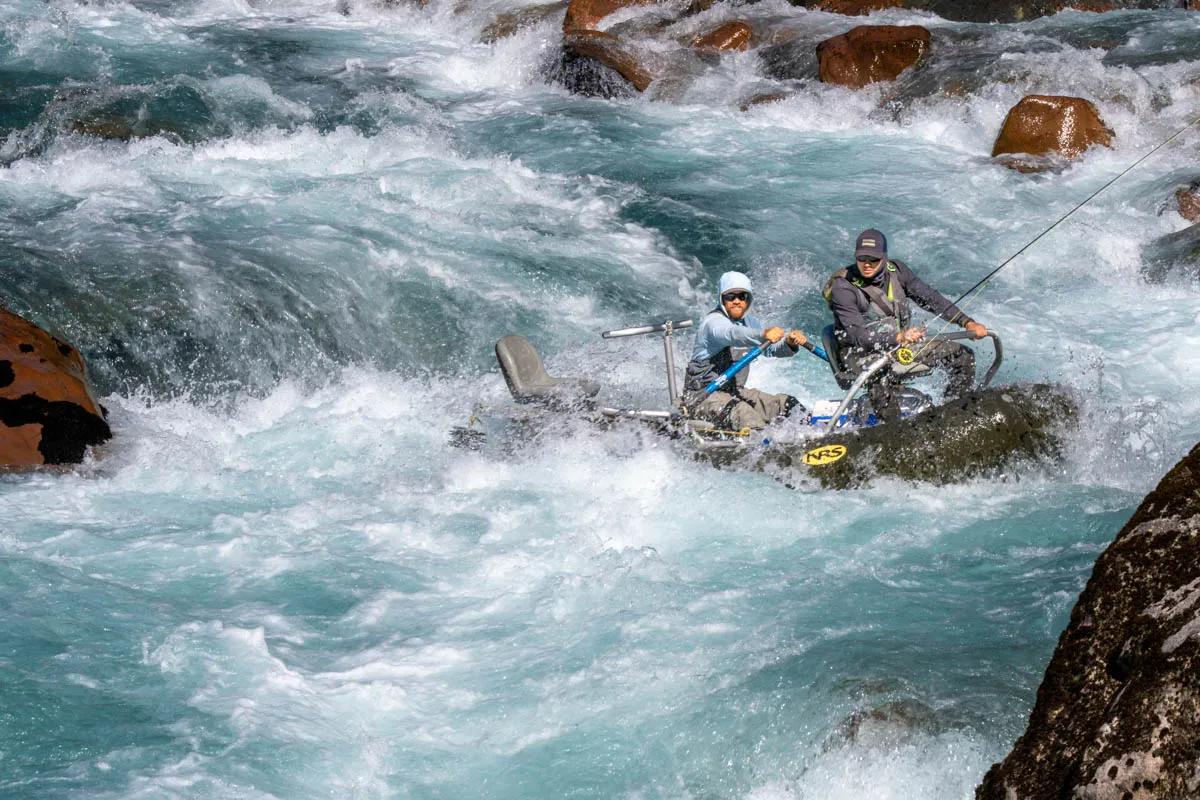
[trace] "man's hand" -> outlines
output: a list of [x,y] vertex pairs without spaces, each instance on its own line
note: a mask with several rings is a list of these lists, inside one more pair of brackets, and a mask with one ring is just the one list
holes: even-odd
[[903,345],[914,344],[922,340],[925,335],[925,330],[921,327],[910,327],[897,333],[894,340],[899,344]]
[[763,331],[763,337],[769,342],[773,344],[779,342],[784,337],[785,333],[784,328],[777,326],[773,326]]
[[988,332],[985,326],[977,322],[970,322],[964,326],[966,330],[972,334],[974,339],[978,340],[987,336]]
[[801,331],[797,329],[796,330],[792,330],[787,334],[786,341],[793,349],[803,346],[807,341],[806,335]]

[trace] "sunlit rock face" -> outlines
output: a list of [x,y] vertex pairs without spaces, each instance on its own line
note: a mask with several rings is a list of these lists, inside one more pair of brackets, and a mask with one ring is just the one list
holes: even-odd
[[[1113,134],[1090,101],[1076,97],[1031,95],[1024,98],[1009,111],[994,145],[992,155],[1055,156],[1067,159],[1075,158],[1094,145],[1112,146]],[[1019,169],[1037,169],[1037,161],[1016,159],[1005,162]]]
[[871,83],[894,80],[904,70],[916,64],[929,49],[931,38],[930,31],[920,26],[859,26],[843,34],[824,41],[817,46],[818,72],[821,82],[855,88],[860,88]]
[[692,42],[692,46],[698,49],[727,50],[747,50],[753,38],[753,31],[748,23],[736,20],[724,24],[699,36]]
[[103,410],[92,394],[82,357],[76,349],[9,311],[0,308],[0,467],[27,467],[48,464],[76,463],[82,460],[87,447],[107,440],[111,435]]
[[1198,445],[1164,477],[1097,561],[1091,578],[1080,596],[1043,679],[1027,730],[1006,759],[990,769],[976,794],[978,800],[1099,798],[1180,798],[1200,796],[1200,745],[1195,734],[1200,728],[1200,491],[1200,449]]

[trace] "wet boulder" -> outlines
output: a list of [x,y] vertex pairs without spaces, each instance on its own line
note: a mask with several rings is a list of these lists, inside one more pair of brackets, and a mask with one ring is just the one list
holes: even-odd
[[734,20],[726,23],[716,28],[698,36],[692,42],[692,46],[698,49],[719,50],[723,51],[732,50],[742,51],[748,48],[753,38],[753,32],[749,24],[743,21]]
[[1195,224],[1183,230],[1157,239],[1145,247],[1142,253],[1142,275],[1149,283],[1161,283],[1176,276],[1189,277],[1193,279],[1200,278],[1200,224]]
[[653,4],[658,0],[570,0],[564,21],[563,28],[564,34],[570,34],[581,31],[597,30],[600,22],[606,17],[625,8]]
[[0,467],[27,467],[48,464],[79,463],[83,458],[87,447],[105,441],[111,437],[104,411],[94,397],[88,382],[86,366],[78,350],[13,313],[0,307]]
[[1192,223],[1200,222],[1200,180],[1188,186],[1182,187],[1175,192],[1176,209],[1182,217]]
[[492,43],[513,35],[525,28],[532,27],[567,8],[568,4],[567,0],[528,7],[500,15],[481,32],[480,40],[485,43]]
[[817,46],[818,74],[822,82],[855,88],[861,88],[871,83],[894,80],[906,69],[919,62],[929,49],[931,37],[928,30],[920,26],[858,26],[846,33],[823,41]]
[[1025,731],[1007,757],[989,770],[976,793],[977,800],[1007,800],[1011,798],[1195,798],[1200,792],[1200,741],[1200,550],[1200,449],[1198,445],[1161,480],[1099,558],[1050,660]]
[[644,91],[654,80],[654,76],[640,61],[636,54],[624,46],[619,38],[611,34],[597,31],[580,31],[564,36],[561,57],[555,78],[570,91],[587,96],[614,97],[626,96]]
[[[1111,146],[1114,134],[1103,121],[1094,105],[1090,101],[1076,97],[1031,95],[1025,97],[1009,111],[993,147],[992,157],[1018,154],[1030,156],[1058,156],[1072,160],[1094,145]],[[1025,161],[1015,160],[1007,163],[1018,168],[1026,165]],[[1037,168],[1036,162],[1029,161],[1030,168]]]

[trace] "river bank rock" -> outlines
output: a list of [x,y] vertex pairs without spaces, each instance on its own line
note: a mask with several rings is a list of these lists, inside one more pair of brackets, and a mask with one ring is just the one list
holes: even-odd
[[[1031,95],[1025,97],[1009,111],[993,147],[992,157],[1014,154],[1041,156],[1058,155],[1073,160],[1093,145],[1111,146],[1114,134],[1103,121],[1094,105],[1083,98],[1061,96]],[[1008,164],[1021,170],[1025,162],[1015,161]]]
[[1180,231],[1156,239],[1143,249],[1141,274],[1149,283],[1161,283],[1177,276],[1194,279],[1200,278],[1200,224],[1194,224]]
[[991,767],[976,793],[977,800],[1138,798],[1142,799],[1200,797],[1200,584],[1200,444],[1163,478],[1100,557],[1060,639],[1039,690],[1027,729],[1004,761]]
[[861,88],[871,83],[895,80],[901,72],[917,63],[928,50],[931,39],[930,31],[920,26],[858,26],[843,34],[823,41],[816,47],[819,78],[822,82],[854,88]]
[[93,395],[88,382],[85,364],[78,350],[15,314],[0,307],[0,467],[23,467],[81,462],[88,446],[106,441],[111,435],[104,411]]

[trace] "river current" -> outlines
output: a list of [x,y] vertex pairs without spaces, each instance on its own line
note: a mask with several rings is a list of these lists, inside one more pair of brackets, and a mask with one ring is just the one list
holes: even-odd
[[[78,471],[0,476],[0,796],[7,798],[754,798],[965,798],[1022,731],[1045,665],[1094,560],[1151,486],[1200,436],[1200,290],[1191,279],[1145,280],[1142,247],[1186,225],[1168,204],[1173,188],[1195,177],[1200,132],[1193,129],[1116,183],[999,274],[968,310],[1005,339],[1003,382],[1052,381],[1069,386],[1086,410],[1061,463],[941,488],[886,480],[853,492],[793,491],[760,474],[713,470],[652,439],[575,429],[506,454],[448,447],[448,430],[507,396],[491,348],[507,332],[528,335],[556,372],[592,376],[613,400],[653,407],[665,394],[657,339],[600,340],[600,330],[700,314],[727,268],[753,275],[759,315],[816,333],[828,320],[820,288],[864,226],[888,231],[893,253],[953,297],[1200,112],[1200,15],[1175,12],[1067,13],[1014,26],[967,25],[896,10],[872,18],[962,36],[984,81],[968,93],[931,93],[900,103],[879,86],[856,92],[800,81],[785,101],[739,109],[747,91],[778,88],[753,52],[732,55],[663,94],[615,100],[576,97],[545,79],[559,40],[562,13],[491,44],[480,33],[511,1],[392,7],[326,2],[12,0],[0,12],[0,301],[82,349],[116,436]],[[1116,138],[1059,172],[1025,176],[990,161],[991,144],[1009,107],[1031,92],[1093,98]],[[811,403],[838,394],[827,367],[806,355],[754,366],[754,382]],[[765,0],[736,14],[845,31],[848,19]],[[715,25],[735,12],[716,6],[700,22]]]

